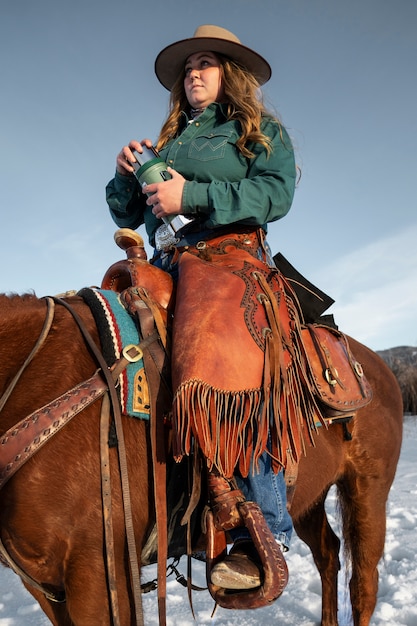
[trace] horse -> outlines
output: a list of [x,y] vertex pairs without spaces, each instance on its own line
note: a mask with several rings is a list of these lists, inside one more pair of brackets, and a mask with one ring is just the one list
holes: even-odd
[[[0,538],[10,557],[23,573],[40,584],[36,587],[22,575],[22,581],[54,626],[109,626],[113,624],[108,576],[104,555],[104,529],[100,475],[100,402],[92,402],[45,443],[8,481],[0,491]],[[384,550],[387,498],[394,478],[401,445],[403,416],[401,395],[394,375],[378,355],[350,337],[350,348],[361,364],[373,389],[373,401],[360,410],[349,424],[337,424],[319,429],[314,442],[301,459],[291,512],[297,534],[310,548],[322,581],[322,609],[321,626],[337,626],[337,582],[340,540],[330,526],[325,512],[325,500],[330,488],[336,484],[341,505],[344,544],[351,561],[350,593],[354,626],[368,626],[376,605],[378,582],[378,565]],[[18,371],[22,370],[14,389],[0,412],[0,437],[20,420],[93,375],[97,368],[97,363],[67,307],[56,305],[49,334],[27,367],[23,366],[44,326],[47,311],[46,300],[31,294],[0,295],[0,398]],[[132,517],[136,547],[139,555],[153,519],[152,473],[149,422],[123,416],[123,428],[130,485]],[[116,583],[121,626],[139,624],[135,612],[123,513],[123,495],[118,480],[119,464],[116,449],[109,450],[110,473],[113,486],[112,507]],[[96,324],[89,308],[77,294],[63,297],[81,319],[98,348],[100,344]]]

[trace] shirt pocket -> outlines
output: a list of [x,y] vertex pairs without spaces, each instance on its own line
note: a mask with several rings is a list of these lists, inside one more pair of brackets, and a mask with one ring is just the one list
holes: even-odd
[[224,158],[227,145],[233,133],[232,129],[229,131],[222,131],[218,133],[213,132],[198,136],[193,139],[189,148],[188,157],[195,160],[202,161],[210,161]]

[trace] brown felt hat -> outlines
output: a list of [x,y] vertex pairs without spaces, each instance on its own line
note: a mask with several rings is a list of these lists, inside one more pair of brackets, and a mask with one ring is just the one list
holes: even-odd
[[243,45],[233,33],[221,27],[213,25],[203,25],[198,27],[192,38],[181,40],[166,47],[158,54],[155,63],[155,72],[159,80],[166,89],[171,90],[176,80],[183,70],[187,58],[192,54],[203,51],[209,51],[221,54],[235,61],[252,73],[261,85],[267,82],[271,75],[271,68],[268,62],[260,55],[251,49]]

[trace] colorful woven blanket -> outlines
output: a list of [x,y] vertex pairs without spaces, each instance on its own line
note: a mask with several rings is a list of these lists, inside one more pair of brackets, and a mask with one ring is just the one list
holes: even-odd
[[[136,323],[125,308],[120,300],[119,294],[113,291],[93,288],[84,288],[79,293],[91,310],[95,320],[99,334],[103,355],[109,367],[122,355],[123,348],[130,344],[138,345],[141,340]],[[118,388],[122,411],[124,414],[143,419],[149,419],[150,411],[148,387],[142,359],[133,363],[129,363],[120,375]]]

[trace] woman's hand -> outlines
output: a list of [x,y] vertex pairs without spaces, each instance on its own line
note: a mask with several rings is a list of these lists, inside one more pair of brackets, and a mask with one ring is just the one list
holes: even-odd
[[146,202],[149,206],[153,206],[152,212],[156,217],[160,219],[169,215],[174,215],[182,213],[182,198],[183,190],[186,179],[173,168],[168,167],[167,170],[173,178],[157,183],[153,183],[146,186],[143,190],[149,196]]
[[149,139],[144,139],[140,142],[134,140],[130,141],[130,143],[122,148],[121,152],[117,155],[116,164],[116,169],[118,173],[124,176],[128,176],[134,173],[134,169],[130,164],[136,160],[133,154],[133,150],[141,153],[143,152],[142,145],[144,145],[149,148],[153,147],[152,146],[152,141]]

